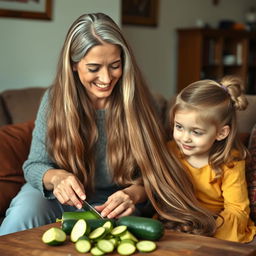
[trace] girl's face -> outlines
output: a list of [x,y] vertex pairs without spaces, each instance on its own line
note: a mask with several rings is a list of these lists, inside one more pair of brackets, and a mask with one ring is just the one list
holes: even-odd
[[107,107],[108,98],[111,94],[115,86],[122,75],[122,67],[121,52],[120,48],[116,45],[106,43],[106,44],[95,46],[87,53],[83,59],[73,66],[74,71],[77,71],[81,82],[84,86],[86,90],[96,109],[102,109]]
[[176,111],[174,119],[174,131],[173,135],[176,142],[178,146],[185,156],[186,156],[187,160],[192,159],[200,159],[200,161],[204,161],[204,160],[208,162],[209,152],[212,146],[216,139],[219,139],[218,132],[216,126],[205,122],[201,121],[200,116],[200,112],[192,110],[183,110],[181,111]]

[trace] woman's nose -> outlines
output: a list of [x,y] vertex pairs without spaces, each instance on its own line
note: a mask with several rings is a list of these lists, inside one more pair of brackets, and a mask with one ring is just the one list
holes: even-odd
[[104,83],[105,84],[109,84],[111,81],[111,76],[108,69],[107,68],[103,68],[105,69],[102,69],[99,75],[99,78],[100,82]]

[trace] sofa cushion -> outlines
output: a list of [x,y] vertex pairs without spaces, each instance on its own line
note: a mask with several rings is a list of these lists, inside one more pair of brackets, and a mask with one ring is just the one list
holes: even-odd
[[0,151],[0,212],[1,216],[3,216],[10,203],[11,199],[16,195],[22,185],[25,181],[23,175],[22,166],[24,161],[27,159],[29,152],[32,136],[32,131],[34,127],[34,121],[29,121],[29,122],[12,125],[7,125],[0,127],[0,144],[1,142]]
[[253,128],[250,136],[248,148],[251,154],[251,158],[247,166],[247,173],[248,193],[250,201],[251,215],[252,220],[256,223],[256,123]]
[[5,91],[1,94],[4,106],[8,116],[10,123],[21,123],[36,119],[35,118],[40,102],[42,96],[46,89],[47,88],[39,87],[32,87],[30,88],[17,89],[7,90]]

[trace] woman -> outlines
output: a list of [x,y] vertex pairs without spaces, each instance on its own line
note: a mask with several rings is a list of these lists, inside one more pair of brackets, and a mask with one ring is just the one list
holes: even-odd
[[[194,196],[191,183],[185,172],[179,169],[168,153],[163,130],[152,106],[151,96],[138,68],[129,46],[123,36],[120,29],[111,18],[104,14],[83,14],[72,25],[69,30],[61,52],[55,81],[49,90],[44,96],[38,113],[33,136],[30,154],[24,165],[24,172],[27,182],[12,202],[0,230],[0,234],[5,234],[53,222],[65,211],[81,209],[83,200],[87,200],[99,211],[103,217],[113,218],[133,214],[142,214],[141,210],[146,206],[147,196],[161,216],[166,217],[179,223],[190,223],[193,230],[198,233],[211,234],[216,227],[212,216],[201,209]],[[29,208],[23,207],[29,204]]]

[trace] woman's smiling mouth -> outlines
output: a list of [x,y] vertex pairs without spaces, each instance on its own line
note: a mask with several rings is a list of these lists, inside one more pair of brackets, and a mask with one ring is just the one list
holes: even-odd
[[94,83],[94,85],[98,87],[103,89],[107,88],[111,86],[111,84],[104,84]]

